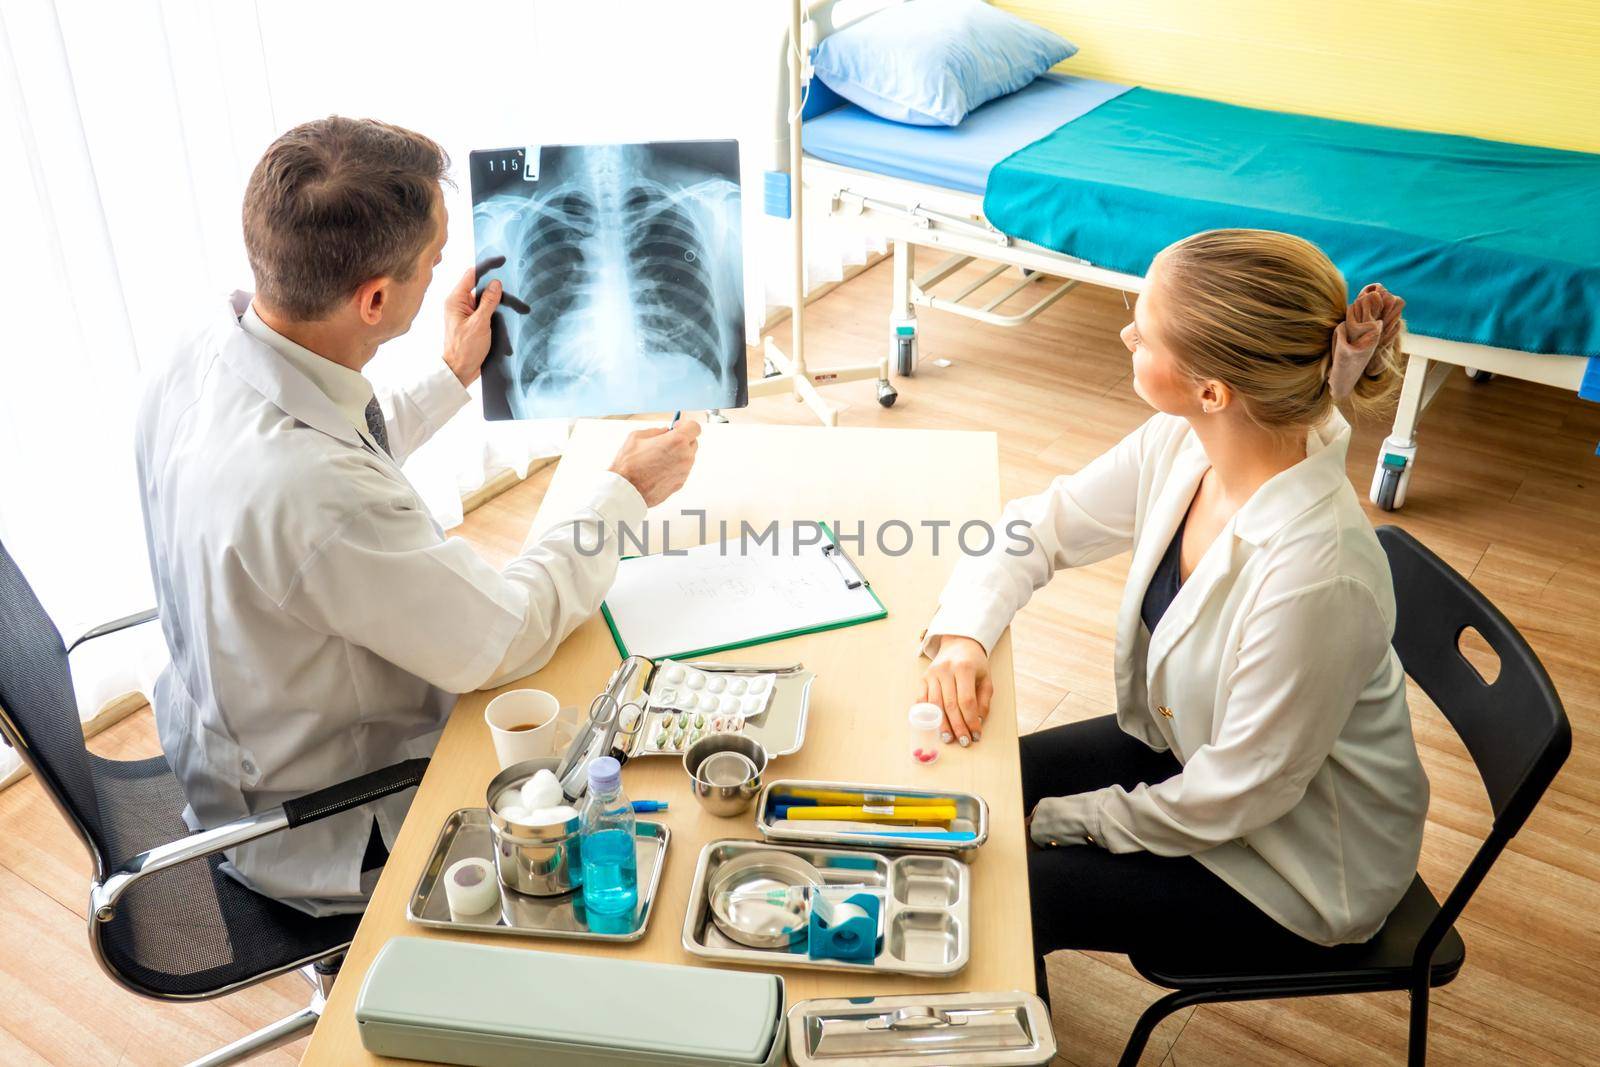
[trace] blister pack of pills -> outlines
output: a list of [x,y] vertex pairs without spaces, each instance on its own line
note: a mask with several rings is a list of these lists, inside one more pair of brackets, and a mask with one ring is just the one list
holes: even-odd
[[764,714],[773,699],[776,675],[768,673],[739,673],[701,670],[675,661],[661,661],[649,691],[641,753],[680,753],[709,733],[743,732],[746,721]]

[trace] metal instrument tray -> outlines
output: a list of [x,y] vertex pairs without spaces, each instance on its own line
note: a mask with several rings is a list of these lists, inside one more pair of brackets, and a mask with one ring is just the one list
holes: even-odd
[[[696,956],[763,968],[784,967],[907,974],[933,977],[953,975],[963,969],[970,958],[970,911],[971,877],[967,865],[949,856],[914,852],[866,851],[815,846],[769,844],[745,840],[721,840],[706,845],[698,858],[681,938],[685,949]],[[787,852],[818,868],[827,884],[861,884],[884,889],[883,948],[872,962],[809,958],[804,950],[751,948],[732,940],[716,925],[708,897],[708,885],[718,866],[734,857],[760,851]]]
[[901,1064],[959,1063],[973,1067],[1042,1067],[1054,1061],[1057,1051],[1048,1009],[1036,995],[1015,991],[998,993],[923,994],[808,1000],[795,1005],[789,1012],[789,1054],[792,1067],[890,1067]]
[[500,911],[466,921],[452,919],[442,880],[443,873],[462,858],[477,857],[493,862],[494,849],[486,809],[466,807],[451,814],[445,822],[420,879],[407,904],[407,918],[421,925],[442,929],[517,936],[623,942],[635,941],[645,936],[671,835],[667,826],[641,820],[637,821],[636,850],[639,880],[639,900],[633,929],[616,933],[591,931],[584,914],[580,890],[553,897],[533,897],[502,888]]
[[[797,663],[775,665],[683,660],[679,662],[706,672],[733,674],[776,673],[773,699],[765,711],[748,719],[740,733],[760,743],[772,758],[789,755],[799,750],[804,742],[809,708],[809,693],[816,674]],[[632,757],[666,755],[681,759],[683,750],[675,748],[660,750],[649,748],[647,739],[660,713],[651,712],[629,740],[628,755]],[[653,691],[658,668],[652,668],[647,685]]]
[[[824,843],[853,848],[871,848],[951,853],[970,863],[990,834],[987,802],[977,795],[958,791],[811,780],[782,779],[768,783],[757,798],[756,825],[763,837],[775,843],[794,842]],[[973,832],[975,836],[971,841],[948,842],[926,839],[906,839],[887,836],[897,830],[904,831],[910,828],[885,825],[885,836],[772,826],[768,817],[772,794],[789,793],[798,789],[820,790],[861,795],[863,804],[882,803],[887,796],[947,797],[955,801],[957,817],[951,824],[952,830]]]

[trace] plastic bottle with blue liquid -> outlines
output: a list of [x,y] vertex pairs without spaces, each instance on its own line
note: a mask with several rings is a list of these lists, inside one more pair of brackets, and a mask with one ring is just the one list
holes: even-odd
[[613,933],[632,932],[638,900],[638,877],[635,841],[636,825],[633,808],[621,789],[620,765],[614,757],[605,756],[593,759],[588,768],[589,789],[580,818],[580,850],[582,862],[582,896],[588,924],[592,931]]

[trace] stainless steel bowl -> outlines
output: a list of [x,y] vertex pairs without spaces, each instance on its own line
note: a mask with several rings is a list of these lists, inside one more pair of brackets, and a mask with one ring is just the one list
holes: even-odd
[[810,889],[823,885],[823,878],[814,866],[794,855],[777,849],[763,849],[738,856],[720,865],[711,876],[707,890],[714,921],[727,936],[744,945],[759,948],[783,948],[807,939],[810,913]]
[[515,824],[504,819],[495,809],[495,801],[505,789],[531,778],[540,769],[556,770],[561,759],[550,757],[534,759],[511,765],[490,781],[486,797],[494,849],[494,862],[501,884],[512,891],[534,896],[555,896],[572,891],[581,872],[578,818],[546,826]]
[[694,796],[706,810],[717,816],[731,817],[749,810],[761,789],[763,775],[768,764],[768,754],[760,743],[739,734],[709,734],[689,747],[683,758]]

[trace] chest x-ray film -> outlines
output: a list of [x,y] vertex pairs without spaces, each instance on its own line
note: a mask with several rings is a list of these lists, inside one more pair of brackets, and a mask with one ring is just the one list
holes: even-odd
[[479,264],[505,261],[479,275],[479,288],[498,278],[504,295],[494,318],[493,342],[482,372],[485,416],[490,419],[565,417],[738,407],[747,403],[738,148],[733,140],[606,145],[562,145],[473,152],[469,161],[475,242]]

